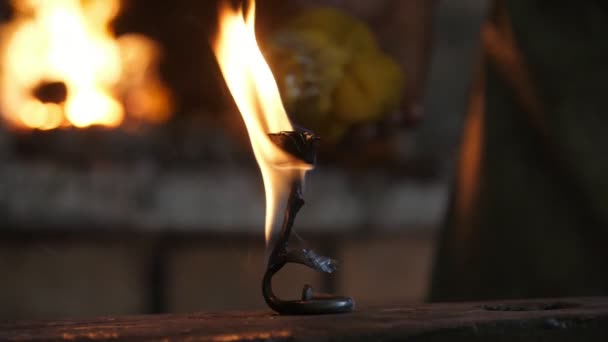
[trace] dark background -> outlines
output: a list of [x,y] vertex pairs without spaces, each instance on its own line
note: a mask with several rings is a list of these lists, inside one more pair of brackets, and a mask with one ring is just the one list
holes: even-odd
[[[145,127],[129,132],[92,129],[66,132],[16,132],[0,125],[0,319],[20,319],[78,317],[117,314],[265,308],[259,287],[264,265],[263,216],[263,188],[238,115],[233,109],[209,47],[216,14],[211,2],[191,0],[129,0],[115,23],[116,33],[141,32],[163,46],[162,77],[173,93],[177,105],[172,120],[163,127]],[[307,244],[342,261],[341,271],[331,277],[322,277],[302,268],[289,269],[279,276],[279,294],[296,297],[306,281],[322,289],[353,295],[361,305],[423,301],[427,293],[435,233],[442,218],[452,174],[472,71],[476,62],[479,27],[487,9],[485,0],[442,1],[436,13],[434,47],[424,122],[414,129],[403,129],[378,148],[390,151],[378,157],[374,146],[343,155],[329,154],[320,158],[318,170],[309,177],[306,193],[307,204],[295,225]],[[260,1],[259,21],[262,30],[274,20],[270,10]],[[1,1],[1,18],[10,18],[7,1]]]

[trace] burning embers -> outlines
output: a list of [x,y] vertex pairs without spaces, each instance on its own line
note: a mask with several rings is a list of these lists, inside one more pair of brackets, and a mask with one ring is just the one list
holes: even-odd
[[14,19],[0,27],[0,41],[2,54],[0,58],[0,112],[12,127],[48,130],[65,126],[85,127],[95,125],[116,127],[128,119],[158,123],[166,121],[171,110],[168,91],[158,78],[156,72],[158,49],[154,42],[142,36],[131,34],[116,38],[108,26],[120,10],[120,0],[13,0]]
[[[227,1],[223,1],[220,6],[219,23],[219,35],[213,47],[219,64],[230,91],[245,122],[256,159],[262,174],[266,196],[266,208],[265,231],[266,241],[271,250],[268,261],[267,270],[263,279],[263,295],[268,305],[274,310],[283,314],[313,314],[347,312],[353,310],[354,302],[350,297],[323,296],[319,297],[313,295],[311,286],[305,285],[301,300],[282,300],[274,295],[271,282],[273,275],[288,263],[300,263],[322,272],[330,273],[335,270],[335,262],[308,249],[296,250],[288,248],[288,241],[296,214],[304,203],[302,196],[302,186],[305,172],[313,168],[315,152],[316,137],[310,132],[294,130],[282,104],[278,88],[271,72],[257,44],[254,29],[254,1],[250,2],[246,13],[232,8]],[[281,215],[282,207],[286,211]]]

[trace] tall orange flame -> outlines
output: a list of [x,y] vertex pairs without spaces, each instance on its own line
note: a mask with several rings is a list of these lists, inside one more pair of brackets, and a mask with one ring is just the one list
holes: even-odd
[[293,127],[282,104],[277,84],[257,44],[254,27],[255,15],[255,4],[252,0],[245,14],[242,9],[234,9],[225,0],[220,4],[219,17],[219,33],[213,47],[217,59],[226,82],[246,125],[254,154],[262,174],[266,197],[265,234],[267,244],[279,219],[280,205],[286,197],[293,181],[302,178],[304,174],[311,166],[296,159],[276,146],[268,137],[268,133],[277,133],[281,131],[292,131]]

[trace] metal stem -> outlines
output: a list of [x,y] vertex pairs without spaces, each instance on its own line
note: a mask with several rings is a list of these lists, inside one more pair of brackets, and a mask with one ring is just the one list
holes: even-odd
[[[302,298],[298,300],[282,300],[275,295],[272,288],[272,277],[288,263],[299,263],[321,272],[332,273],[336,268],[336,262],[329,258],[317,255],[314,251],[308,249],[290,250],[288,245],[290,236],[296,215],[304,204],[304,200],[302,196],[302,185],[300,181],[294,181],[292,185],[285,209],[285,213],[281,229],[269,257],[267,268],[262,281],[262,290],[264,298],[269,307],[280,314],[288,315],[321,314],[343,313],[352,311],[354,307],[354,300],[350,297],[327,295],[314,295],[311,285],[305,285],[302,292]],[[314,147],[311,139],[317,139],[308,132],[283,132],[273,135],[276,143],[287,142],[291,145],[289,149],[298,151],[301,156],[306,156],[306,160],[314,161]],[[293,138],[299,134],[298,140]],[[276,139],[278,135],[282,139]],[[290,138],[285,141],[285,137]]]

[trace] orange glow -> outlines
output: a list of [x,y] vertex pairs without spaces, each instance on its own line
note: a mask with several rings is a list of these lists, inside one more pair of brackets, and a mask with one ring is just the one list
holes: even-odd
[[268,137],[268,133],[277,133],[281,131],[292,131],[293,128],[282,104],[278,88],[268,65],[264,59],[256,41],[254,28],[255,4],[251,2],[246,13],[241,9],[234,9],[225,1],[221,3],[219,15],[219,33],[213,48],[225,80],[245,123],[256,159],[261,171],[264,183],[266,198],[265,235],[268,244],[274,228],[281,218],[277,215],[280,211],[279,206],[287,196],[292,181],[303,178],[305,171],[312,167],[300,161],[278,148]]
[[[132,108],[137,117],[156,122],[166,119],[170,108],[168,93],[150,70],[155,67],[157,50],[150,48],[154,43],[144,37],[133,35],[116,39],[108,26],[120,10],[120,0],[12,0],[15,11],[14,19],[0,27],[0,112],[13,127],[44,129],[50,129],[62,126],[85,127],[95,125],[114,127],[120,125]],[[34,89],[45,82],[63,82],[68,92],[64,102],[57,104],[43,103],[34,96]],[[136,96],[132,93],[152,92],[155,96]],[[137,56],[140,63],[133,63],[133,56]],[[124,101],[126,106],[122,104],[123,98],[132,98]]]

